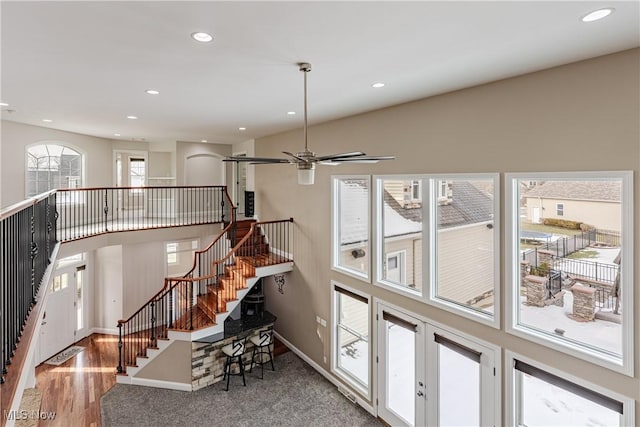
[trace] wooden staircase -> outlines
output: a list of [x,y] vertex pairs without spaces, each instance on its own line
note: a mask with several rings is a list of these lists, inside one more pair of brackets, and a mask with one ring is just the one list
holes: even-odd
[[[283,230],[270,230],[269,227],[288,225],[293,219],[258,223],[254,220],[239,221],[226,227],[218,238],[204,250],[196,252],[194,267],[184,278],[166,278],[164,288],[129,319],[117,322],[120,330],[119,346],[125,347],[124,356],[119,356],[118,382],[133,384],[135,374],[171,344],[172,340],[192,341],[224,331],[224,321],[261,277],[291,271],[293,262],[287,250],[272,250],[272,244],[285,249],[290,246],[283,244]],[[209,272],[201,277],[193,277],[196,271],[202,274],[196,265],[208,262],[197,256],[208,252],[215,244],[232,248],[220,259],[213,259],[211,268],[203,271]],[[173,309],[175,316],[165,315]],[[136,316],[144,320],[133,320]],[[291,242],[287,234],[286,241]]]

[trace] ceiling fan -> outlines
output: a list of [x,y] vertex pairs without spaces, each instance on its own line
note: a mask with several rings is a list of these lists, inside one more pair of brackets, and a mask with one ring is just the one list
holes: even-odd
[[307,124],[307,75],[311,70],[311,64],[307,63],[299,63],[299,70],[304,73],[304,151],[294,153],[283,151],[282,153],[288,156],[287,158],[275,158],[234,156],[226,157],[223,161],[248,162],[251,164],[274,164],[278,163],[287,164],[295,164],[298,172],[298,183],[302,185],[312,185],[314,182],[314,172],[316,164],[331,165],[337,165],[348,162],[353,163],[376,163],[381,160],[394,160],[395,156],[367,156],[364,152],[358,151],[326,155],[320,156],[308,149]]

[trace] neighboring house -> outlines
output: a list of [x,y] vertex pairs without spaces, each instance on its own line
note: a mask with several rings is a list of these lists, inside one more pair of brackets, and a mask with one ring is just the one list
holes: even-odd
[[[443,181],[439,192],[438,225],[438,296],[454,301],[473,304],[492,291],[494,286],[493,267],[493,235],[491,231],[493,222],[493,201],[490,193],[468,181]],[[420,196],[418,181],[403,181],[385,180],[383,221],[384,229],[384,266],[383,277],[387,281],[419,290],[423,287],[422,261],[423,251],[422,233],[423,225],[422,202]],[[342,211],[343,221],[349,228],[342,230],[341,265],[360,269],[365,265],[367,257],[357,257],[357,250],[366,250],[366,225],[355,213],[357,209],[366,199],[366,192],[356,184],[343,183],[343,191],[348,188],[350,196]]]
[[616,231],[621,231],[621,181],[547,181],[534,186],[523,196],[526,214],[526,218],[533,223],[543,223],[547,218],[568,220],[582,222],[600,229]]

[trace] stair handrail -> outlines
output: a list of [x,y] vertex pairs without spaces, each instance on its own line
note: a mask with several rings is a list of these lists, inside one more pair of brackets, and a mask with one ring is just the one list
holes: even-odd
[[[213,245],[225,236],[236,226],[236,221],[230,223],[210,245],[205,249],[194,254],[194,265],[190,271],[182,277],[165,277],[162,289],[158,292],[144,304],[133,314],[127,319],[118,320],[118,329],[119,333],[118,346],[119,351],[117,373],[124,373],[122,362],[122,353],[124,344],[122,331],[124,326],[140,314],[151,305],[152,309],[154,304],[158,303],[167,296],[178,286],[183,283],[192,283],[215,278],[217,283],[220,273],[216,267],[222,264],[236,254],[239,250],[249,239],[253,237],[260,226],[279,223],[293,222],[293,217],[285,220],[278,220],[254,222],[245,236],[239,241],[227,252],[225,256],[217,260],[212,261],[212,274],[196,277],[186,277],[194,272],[197,265],[197,253],[203,253],[210,249]],[[193,285],[186,287],[187,292],[184,298],[184,307],[188,307],[183,314],[189,313],[190,319],[190,328],[193,329],[193,300]],[[151,319],[151,334],[149,338],[150,343],[156,340],[155,331],[156,327],[155,323],[155,318],[152,314]],[[255,264],[255,247],[254,249],[254,266]],[[170,328],[171,326],[162,325],[166,328]],[[170,324],[173,319],[170,315]],[[216,302],[216,310],[218,310],[218,306]]]
[[[138,314],[148,305],[152,302],[156,301],[158,296],[167,290],[171,290],[180,282],[194,282],[214,278],[218,274],[212,274],[208,275],[195,277],[186,277],[187,275],[180,277],[165,277],[163,287],[134,313],[127,319],[118,320],[118,324],[125,323],[129,321]],[[231,255],[235,254],[240,247],[246,242],[255,231],[255,228],[260,225],[283,222],[293,222],[293,217],[286,220],[278,220],[258,222],[253,223],[248,233],[222,258],[212,262],[214,265],[222,262],[228,260]],[[231,223],[214,241],[219,240],[224,233],[231,225]]]

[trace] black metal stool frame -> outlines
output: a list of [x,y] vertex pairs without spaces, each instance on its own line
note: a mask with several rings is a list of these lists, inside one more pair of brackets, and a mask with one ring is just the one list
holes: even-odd
[[[259,339],[258,343],[254,342],[254,344],[249,372],[251,373],[254,364],[261,365],[261,379],[264,379],[264,364],[269,362],[271,363],[272,371],[275,371],[271,349],[271,345],[273,342],[273,326],[259,332],[258,339]],[[262,355],[268,355],[269,359],[265,361]],[[259,361],[255,361],[256,356],[258,356]]]
[[[237,376],[242,376],[243,384],[246,387],[246,381],[244,371],[244,365],[242,360],[242,356],[245,352],[245,348],[246,336],[244,338],[233,340],[232,344],[233,354],[231,355],[226,354],[226,359],[224,369],[224,373],[223,380],[226,379],[226,386],[225,391],[228,391],[230,378],[232,375]],[[239,366],[239,373],[231,373],[231,367],[233,363],[237,363]]]

